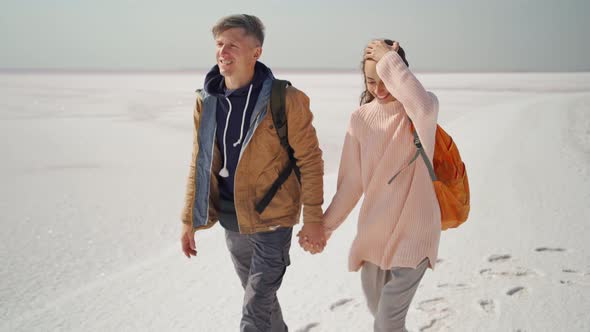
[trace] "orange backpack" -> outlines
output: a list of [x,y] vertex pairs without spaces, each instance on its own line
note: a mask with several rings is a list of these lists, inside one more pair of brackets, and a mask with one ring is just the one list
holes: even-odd
[[[420,154],[427,167],[434,186],[435,192],[439,203],[441,214],[441,224],[442,230],[457,227],[467,220],[468,215],[470,208],[470,191],[465,166],[461,158],[457,147],[451,137],[438,125],[437,126],[435,137],[435,147],[432,165],[426,154],[419,139],[417,132],[412,128],[414,136],[414,143],[417,148],[416,154],[410,163],[414,162]],[[399,172],[388,182],[391,183],[399,173]]]
[[[458,149],[453,140],[438,124],[437,126],[433,161],[434,167],[434,178],[432,175],[432,166],[426,155],[422,152],[423,157],[430,172],[436,194],[440,205],[442,229],[455,228],[467,220],[470,208],[470,193],[467,174]],[[414,130],[415,135],[415,139],[418,137]]]

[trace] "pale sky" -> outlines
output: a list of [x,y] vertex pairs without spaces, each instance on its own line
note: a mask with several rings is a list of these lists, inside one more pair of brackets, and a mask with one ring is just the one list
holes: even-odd
[[266,37],[261,60],[272,68],[289,69],[357,69],[365,44],[373,38],[397,39],[405,50],[412,69],[423,71],[476,71],[590,71],[590,0],[584,0],[416,0],[412,1],[288,0],[199,1],[195,0],[0,0],[0,69],[120,69],[143,70],[209,69],[214,63],[214,44],[210,29],[221,16],[237,13],[246,13],[258,16],[266,26]]

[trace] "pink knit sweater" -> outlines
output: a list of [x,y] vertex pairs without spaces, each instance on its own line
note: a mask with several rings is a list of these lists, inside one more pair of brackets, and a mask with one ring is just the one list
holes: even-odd
[[[328,231],[333,231],[345,220],[364,193],[364,198],[359,216],[357,231],[349,256],[349,270],[358,271],[365,260],[385,270],[395,267],[416,267],[425,257],[429,258],[431,268],[435,266],[441,230],[441,220],[438,202],[425,164],[420,156],[412,165],[407,166],[416,152],[409,117],[412,121],[428,156],[432,161],[438,110],[438,102],[435,95],[426,91],[421,84],[409,70],[396,52],[389,52],[377,63],[377,72],[388,90],[397,100],[386,104],[380,104],[375,100],[362,106],[352,114],[345,138],[340,164],[336,194],[324,216],[324,225]],[[403,168],[401,172],[390,185],[389,179]]]

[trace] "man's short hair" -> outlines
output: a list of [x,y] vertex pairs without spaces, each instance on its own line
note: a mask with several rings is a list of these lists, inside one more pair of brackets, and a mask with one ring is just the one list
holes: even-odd
[[222,18],[213,26],[212,31],[214,37],[216,37],[220,34],[227,30],[234,28],[242,28],[245,32],[245,34],[255,37],[259,42],[262,47],[264,40],[264,25],[258,17],[252,15],[242,14],[238,14],[236,15],[227,16]]

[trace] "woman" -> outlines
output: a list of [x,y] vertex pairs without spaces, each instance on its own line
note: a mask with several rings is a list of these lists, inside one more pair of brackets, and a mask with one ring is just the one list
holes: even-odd
[[[352,244],[349,260],[349,270],[354,271],[361,269],[362,286],[370,311],[375,316],[374,331],[405,331],[405,318],[412,299],[426,269],[433,268],[436,261],[441,229],[440,211],[433,185],[423,158],[417,158],[417,148],[414,142],[415,129],[428,156],[432,161],[438,110],[438,101],[434,94],[427,92],[408,68],[405,53],[398,43],[387,40],[373,40],[364,51],[363,69],[365,89],[361,96],[361,106],[352,114],[344,143],[338,177],[337,191],[324,216],[324,223],[326,239],[344,221],[364,193],[364,200],[360,211],[356,236]],[[305,249],[313,252],[322,251],[300,239]]]

